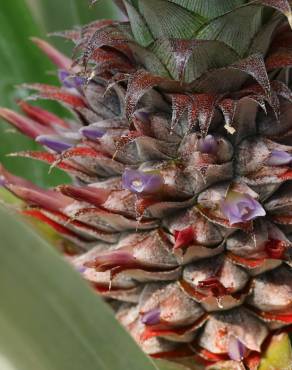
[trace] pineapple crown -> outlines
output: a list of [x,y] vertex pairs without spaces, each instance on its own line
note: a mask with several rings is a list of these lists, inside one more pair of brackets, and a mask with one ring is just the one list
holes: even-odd
[[[146,351],[156,357],[188,357],[197,356],[208,364],[228,360],[225,365],[235,369],[256,368],[261,350],[271,332],[292,323],[290,311],[291,298],[291,169],[292,151],[291,106],[292,98],[287,70],[292,64],[291,7],[286,0],[225,0],[115,0],[116,4],[127,17],[127,21],[99,20],[83,27],[54,34],[72,40],[75,45],[73,61],[44,41],[32,39],[57,66],[61,87],[27,83],[24,87],[36,92],[31,99],[52,99],[64,104],[73,114],[74,119],[62,119],[50,112],[24,101],[19,102],[23,115],[1,107],[0,115],[18,129],[45,147],[48,151],[24,152],[13,154],[44,161],[71,174],[75,181],[70,185],[60,185],[57,190],[43,189],[0,168],[0,183],[27,203],[21,212],[49,224],[74,246],[62,246],[73,264],[103,297],[126,302],[116,314]],[[271,288],[277,281],[279,286],[276,293]]]

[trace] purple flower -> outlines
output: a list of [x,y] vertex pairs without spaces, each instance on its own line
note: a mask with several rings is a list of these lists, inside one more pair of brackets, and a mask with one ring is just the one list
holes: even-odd
[[87,80],[83,77],[79,76],[74,76],[74,83],[76,87],[80,87],[80,86],[84,85],[84,84],[86,81]]
[[70,83],[68,81],[69,76],[70,76],[69,72],[68,72],[65,70],[59,70],[58,72],[58,76],[60,81],[64,86],[68,88],[72,87]]
[[0,176],[0,187],[1,187],[5,186],[7,182],[4,176]]
[[81,86],[85,83],[85,78],[84,78],[80,76],[72,76],[68,71],[64,70],[59,70],[59,72],[58,74],[60,82],[67,88],[77,88]]
[[218,143],[216,139],[215,139],[213,135],[208,135],[204,138],[199,139],[198,144],[198,149],[201,153],[208,154],[216,154],[218,147]]
[[72,144],[69,143],[61,140],[60,138],[52,137],[43,135],[36,137],[36,141],[41,144],[58,153],[60,153],[72,147]]
[[232,336],[229,337],[228,350],[229,358],[235,361],[242,361],[246,355],[247,353],[247,349],[245,346],[239,339],[232,335]]
[[237,192],[233,191],[229,191],[225,199],[221,204],[221,210],[224,215],[228,218],[230,225],[238,223],[245,222],[255,219],[256,217],[265,216],[266,212],[259,202],[257,201],[248,194],[244,194]]
[[160,319],[161,311],[159,307],[157,307],[143,314],[143,315],[141,319],[142,323],[146,325],[155,325],[159,323],[160,321]]
[[158,192],[162,187],[164,183],[163,179],[161,175],[156,173],[145,172],[137,170],[132,170],[128,169],[123,173],[122,180],[122,184],[124,188],[129,190],[134,193],[139,194],[152,194]]
[[271,153],[270,157],[266,160],[266,164],[270,166],[275,166],[288,165],[292,163],[292,156],[291,154],[284,151],[274,150]]
[[90,125],[91,126],[87,126],[81,129],[80,132],[83,136],[91,140],[95,140],[104,136],[106,132],[106,128],[98,127]]

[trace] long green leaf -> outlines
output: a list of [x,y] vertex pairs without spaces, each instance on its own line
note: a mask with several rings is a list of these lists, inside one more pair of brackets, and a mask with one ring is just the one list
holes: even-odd
[[46,243],[27,226],[0,208],[0,290],[1,294],[0,317],[0,358],[4,357],[11,361],[17,370],[152,370],[156,369],[155,365],[141,351],[130,337],[116,321],[110,308],[96,295],[73,269]]

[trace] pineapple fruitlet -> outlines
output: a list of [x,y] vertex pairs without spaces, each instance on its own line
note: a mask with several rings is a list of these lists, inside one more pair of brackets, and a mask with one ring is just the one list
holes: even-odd
[[1,107],[0,115],[19,130],[44,146],[45,151],[23,152],[14,155],[38,159],[67,172],[74,178],[72,185],[61,185],[56,189],[46,190],[11,174],[1,166],[1,185],[25,201],[26,206],[20,211],[52,226],[71,244],[64,243],[63,251],[74,266],[94,288],[112,305],[118,318],[147,354],[157,358],[165,358],[196,368],[196,362],[209,369],[257,369],[264,352],[274,335],[288,331],[292,322],[291,226],[292,222],[292,94],[289,88],[292,54],[291,9],[288,0],[115,0],[123,15],[123,21],[99,20],[83,27],[55,34],[73,41],[75,45],[73,61],[59,52],[45,41],[32,39],[57,66],[61,87],[38,84],[23,85],[34,93],[32,99],[51,99],[65,105],[73,114],[72,119],[62,119],[27,101],[18,102],[23,115]]

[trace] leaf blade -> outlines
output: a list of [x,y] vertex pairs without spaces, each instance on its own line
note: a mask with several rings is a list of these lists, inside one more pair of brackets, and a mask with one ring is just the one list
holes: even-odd
[[152,36],[149,29],[148,29],[147,25],[141,15],[131,3],[126,0],[124,0],[125,7],[126,7],[133,34],[135,38],[135,39],[141,46],[146,47],[150,45],[153,40]]
[[[53,249],[25,225],[0,208],[0,230],[2,238],[0,252],[0,289],[2,293],[2,303],[0,309],[0,327],[1,331],[0,346],[2,353],[13,360],[15,366],[25,370],[37,369],[42,370],[79,370],[84,367],[88,370],[119,370],[123,368],[130,370],[152,370],[157,369],[119,325],[116,321],[112,312],[101,299],[94,295],[86,284],[62,259]],[[109,332],[110,337],[104,335]]]
[[[221,41],[225,43],[239,54],[243,56],[248,49],[253,38],[259,31],[262,25],[262,7],[248,4],[247,6],[242,6],[212,20],[201,28],[196,36],[196,37],[200,39]],[[246,28],[246,24],[250,24],[247,30]]]
[[200,0],[196,1],[188,0],[169,0],[172,2],[182,6],[187,9],[191,11],[195,12],[207,18],[211,19],[221,15],[231,10],[240,5],[244,4],[244,0],[233,0],[217,1],[215,2],[211,0]]
[[188,39],[202,26],[204,19],[197,14],[193,13],[174,3],[164,0],[139,0],[139,11],[143,16],[154,38],[154,39],[161,38],[182,38]]

